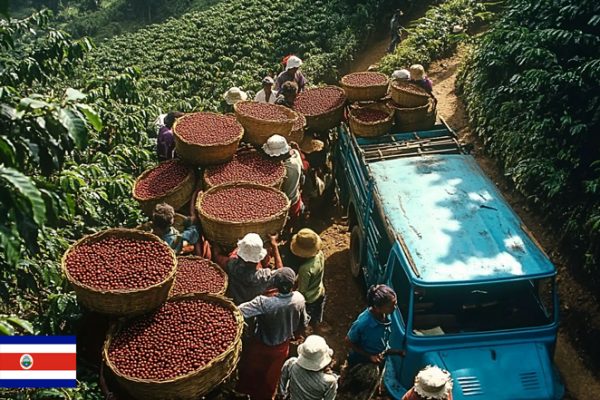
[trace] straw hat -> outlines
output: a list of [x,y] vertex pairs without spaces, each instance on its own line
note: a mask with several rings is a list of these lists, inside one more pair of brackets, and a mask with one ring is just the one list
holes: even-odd
[[286,66],[286,71],[293,68],[299,68],[303,63],[303,62],[299,57],[295,56],[291,56],[287,59]]
[[232,105],[240,101],[245,101],[248,97],[247,93],[243,91],[238,87],[233,87],[228,90],[228,91],[224,93],[223,97],[228,104]]
[[297,256],[305,258],[313,257],[321,250],[322,246],[322,241],[318,234],[312,230],[308,228],[302,228],[298,233],[293,236],[291,241],[290,248],[291,252]]
[[408,70],[404,69],[399,69],[401,70],[396,70],[392,73],[391,77],[392,79],[407,80],[410,78],[410,73]]
[[423,398],[427,399],[446,400],[451,392],[453,385],[449,372],[436,366],[428,365],[418,373],[415,379],[414,391]]
[[263,247],[263,242],[259,235],[255,233],[247,233],[237,244],[238,248],[237,252],[237,256],[247,262],[251,262],[256,263],[260,262],[266,256],[267,252]]
[[273,78],[269,76],[267,76],[262,79],[262,85],[274,85],[274,83],[275,83]]
[[299,145],[302,152],[306,154],[310,154],[310,153],[322,151],[324,147],[324,142],[320,140],[316,139],[313,138],[309,136],[305,136]]
[[424,78],[425,72],[424,68],[422,65],[418,64],[413,64],[415,65],[410,66],[409,71],[410,69],[410,79],[413,80],[421,80]]
[[280,156],[289,152],[290,148],[286,140],[283,136],[279,135],[272,135],[262,147],[263,151],[268,155],[272,157]]
[[307,370],[314,371],[319,371],[331,363],[333,351],[327,344],[323,337],[316,335],[309,335],[303,343],[299,345],[297,349],[299,356],[296,362],[301,367]]

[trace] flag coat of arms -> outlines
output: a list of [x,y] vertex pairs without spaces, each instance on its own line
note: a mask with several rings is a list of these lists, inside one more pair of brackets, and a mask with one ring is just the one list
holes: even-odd
[[0,336],[0,387],[7,388],[53,388],[76,387],[76,336]]

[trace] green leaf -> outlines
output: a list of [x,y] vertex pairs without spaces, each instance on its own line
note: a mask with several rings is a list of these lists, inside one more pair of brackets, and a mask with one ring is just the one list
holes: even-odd
[[15,240],[15,236],[11,234],[9,230],[2,226],[0,226],[0,245],[3,249],[7,261],[13,265],[15,265],[19,260],[20,256],[19,249],[19,243]]
[[14,327],[6,322],[0,320],[0,335],[12,336],[15,332]]
[[60,122],[67,130],[70,138],[75,142],[76,146],[80,149],[84,149],[87,145],[88,138],[87,131],[85,126],[85,122],[75,113],[71,110],[63,108],[59,110],[58,114],[58,118]]
[[67,101],[71,101],[72,102],[85,99],[86,95],[79,91],[75,89],[71,88],[67,88],[65,95]]
[[86,104],[78,104],[77,106],[85,116],[89,124],[98,132],[102,130],[104,126],[97,112],[93,108]]
[[51,104],[47,102],[31,98],[24,98],[20,100],[19,104],[19,108],[29,108],[33,109],[48,108],[52,105]]
[[22,198],[27,200],[31,207],[33,219],[38,226],[42,226],[46,220],[46,208],[40,192],[31,178],[12,168],[7,168],[3,166],[0,166],[0,181],[4,181],[9,186],[13,188],[18,194]]
[[26,332],[32,334],[34,333],[33,325],[30,322],[20,318],[16,317],[9,317],[5,319],[12,324],[19,327],[20,328]]
[[0,158],[4,163],[8,165],[12,165],[15,163],[15,159],[16,149],[13,143],[7,138],[3,136],[0,136]]

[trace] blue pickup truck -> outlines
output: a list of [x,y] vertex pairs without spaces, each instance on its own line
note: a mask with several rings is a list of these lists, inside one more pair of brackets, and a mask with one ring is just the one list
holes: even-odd
[[340,201],[347,213],[351,235],[349,263],[353,276],[364,279],[366,284],[385,283],[394,288],[398,297],[398,308],[392,316],[391,348],[406,350],[406,357],[388,356],[385,363],[384,384],[393,398],[400,399],[411,386],[418,371],[432,363],[449,371],[454,381],[453,400],[472,399],[500,400],[535,399],[561,399],[565,391],[553,361],[557,334],[559,309],[556,285],[556,268],[492,182],[486,177],[472,157],[464,152],[452,130],[440,123],[427,131],[391,134],[375,138],[357,138],[343,125],[339,128],[334,160],[336,187]]

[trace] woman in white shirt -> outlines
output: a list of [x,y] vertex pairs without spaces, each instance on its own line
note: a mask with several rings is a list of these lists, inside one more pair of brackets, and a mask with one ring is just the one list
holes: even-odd
[[273,78],[267,75],[262,81],[262,89],[254,96],[254,101],[274,104],[277,96],[275,94],[272,89],[274,84]]

